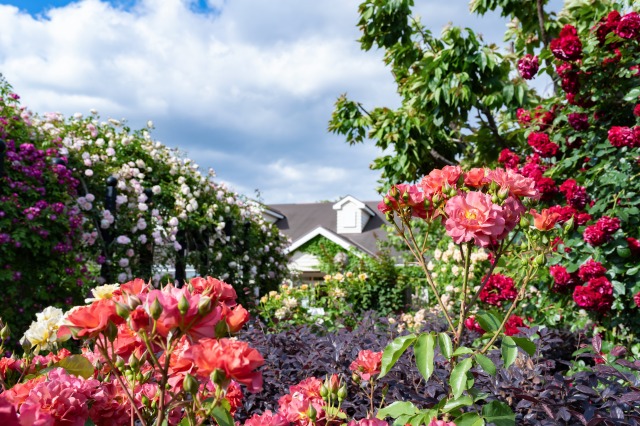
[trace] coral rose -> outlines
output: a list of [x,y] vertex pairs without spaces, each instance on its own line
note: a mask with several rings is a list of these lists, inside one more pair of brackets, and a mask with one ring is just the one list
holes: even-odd
[[363,381],[368,381],[372,376],[380,373],[381,369],[381,363],[383,352],[373,352],[369,350],[361,350],[358,354],[356,359],[350,365],[349,369],[359,375]]
[[244,426],[289,426],[289,423],[286,418],[279,414],[278,413],[274,414],[269,410],[267,410],[261,415],[255,414],[244,423]]
[[538,230],[542,231],[546,231],[551,229],[554,227],[560,216],[560,214],[552,211],[549,209],[542,209],[539,214],[535,209],[531,209],[530,213],[534,218],[534,225]]
[[109,323],[119,324],[124,321],[121,317],[117,315],[114,302],[110,299],[100,299],[93,302],[91,305],[78,307],[72,310],[66,317],[65,324],[60,327],[58,331],[59,338],[66,336],[70,333],[79,338],[92,338],[97,336],[106,329]]
[[491,196],[483,193],[473,191],[462,195],[458,195],[448,200],[445,206],[445,211],[448,217],[445,223],[446,233],[453,238],[456,244],[472,241],[477,245],[483,247],[487,247],[497,240],[498,237],[503,233],[505,226],[505,221],[502,208],[491,201]]
[[534,198],[539,198],[539,192],[535,187],[535,180],[527,177],[510,169],[497,168],[489,172],[487,179],[494,181],[499,185],[501,189],[508,189],[510,195],[519,198],[523,197]]
[[420,185],[427,196],[431,196],[437,193],[442,193],[443,188],[447,186],[453,187],[455,188],[458,180],[462,174],[462,169],[458,166],[446,166],[442,169],[434,169],[426,176],[422,178]]
[[216,370],[222,371],[228,380],[232,379],[246,386],[250,392],[254,393],[260,391],[262,387],[262,374],[255,370],[264,364],[264,359],[256,349],[250,348],[246,342],[228,339],[219,339],[204,338],[198,343],[185,350],[184,358],[191,360],[198,369],[197,373],[202,376],[208,376]]
[[484,186],[488,182],[485,178],[487,173],[487,169],[483,168],[472,168],[465,174],[464,179],[464,184],[467,186],[476,188]]

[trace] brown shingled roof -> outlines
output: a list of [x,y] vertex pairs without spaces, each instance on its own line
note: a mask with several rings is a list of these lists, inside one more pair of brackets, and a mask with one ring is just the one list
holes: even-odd
[[379,251],[377,241],[387,241],[387,233],[381,226],[388,223],[377,209],[378,202],[374,201],[363,202],[376,214],[367,223],[362,233],[337,234],[337,214],[333,208],[334,202],[328,202],[305,204],[280,204],[268,205],[269,209],[275,210],[286,217],[277,221],[275,225],[295,243],[298,240],[319,227],[322,227],[370,255],[376,255]]

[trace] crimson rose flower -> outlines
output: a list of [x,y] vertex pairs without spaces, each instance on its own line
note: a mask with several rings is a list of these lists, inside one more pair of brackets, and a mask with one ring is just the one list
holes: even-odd
[[554,281],[553,291],[561,293],[566,291],[572,288],[575,284],[575,280],[573,275],[568,272],[566,268],[560,265],[554,265],[550,267],[550,275],[553,277]]
[[568,24],[561,30],[559,38],[555,39],[550,42],[550,48],[555,57],[561,60],[570,61],[578,59],[582,57],[582,44],[577,34],[576,28]]
[[596,278],[605,276],[607,269],[599,262],[594,261],[593,259],[590,259],[586,262],[580,266],[578,273],[579,278],[584,282],[591,280],[592,278]]
[[[513,279],[501,274],[492,274],[483,289],[480,291],[479,296],[480,300],[491,305],[500,306],[503,301],[513,301],[517,296],[517,292],[515,288]],[[482,281],[484,282],[485,276]]]
[[547,158],[553,157],[557,155],[559,147],[556,143],[550,141],[549,136],[544,133],[534,132],[530,133],[527,140],[529,145],[533,148],[533,150],[541,156]]
[[611,284],[606,277],[600,277],[589,280],[585,286],[579,286],[574,289],[573,298],[577,305],[591,311],[603,313],[607,312],[610,309],[613,302],[613,289]]
[[535,77],[535,75],[538,71],[539,67],[539,62],[538,57],[530,54],[526,54],[526,55],[518,60],[517,66],[520,74],[524,79],[529,80]]

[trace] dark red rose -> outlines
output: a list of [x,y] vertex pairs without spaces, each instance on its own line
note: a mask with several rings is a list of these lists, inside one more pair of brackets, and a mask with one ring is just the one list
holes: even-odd
[[578,276],[582,282],[586,282],[594,278],[605,276],[607,269],[599,262],[594,261],[593,259],[590,259],[582,265],[581,265],[578,271]]
[[567,24],[562,29],[559,37],[551,41],[550,48],[555,57],[561,60],[572,61],[582,57],[582,44],[577,34],[576,28],[571,25]]
[[559,146],[553,142],[551,142],[548,135],[544,133],[534,132],[529,134],[528,139],[528,143],[533,149],[537,153],[541,156],[547,158],[556,156],[559,150]]
[[640,16],[637,12],[633,11],[622,17],[618,23],[616,30],[616,34],[622,38],[627,39],[640,39]]
[[567,117],[570,125],[577,131],[583,131],[589,128],[588,114],[584,113],[570,113]]
[[525,79],[529,80],[534,78],[539,68],[539,62],[538,57],[530,54],[526,54],[526,55],[518,60],[517,65],[520,75]]

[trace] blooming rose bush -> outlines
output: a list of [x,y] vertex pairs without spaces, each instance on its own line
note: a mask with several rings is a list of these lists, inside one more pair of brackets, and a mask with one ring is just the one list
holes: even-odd
[[[529,147],[523,145],[502,151],[499,160],[505,168],[516,171],[534,180],[544,202],[560,216],[559,220],[569,232],[566,237],[553,241],[554,253],[550,260],[548,284],[540,284],[542,292],[532,299],[528,313],[538,322],[552,325],[562,323],[575,327],[583,327],[588,322],[607,339],[635,345],[632,349],[636,355],[640,349],[634,337],[640,332],[640,322],[634,296],[640,292],[640,275],[638,266],[639,192],[640,124],[638,120],[640,89],[638,62],[640,55],[640,29],[637,10],[611,5],[604,7],[592,7],[590,16],[580,14],[580,7],[567,8],[565,24],[558,36],[552,39],[548,50],[544,49],[538,55],[548,63],[546,71],[555,75],[559,83],[557,95],[535,101],[530,110],[518,110],[518,120]],[[577,272],[599,264],[597,277]],[[536,114],[544,119],[531,119]]]
[[[393,185],[378,207],[392,223],[423,270],[431,292],[448,325],[447,332],[402,335],[388,345],[381,356],[380,377],[384,376],[408,347],[413,345],[418,368],[428,382],[434,370],[435,347],[449,362],[448,382],[449,394],[439,405],[423,411],[409,402],[397,402],[379,411],[378,417],[390,416],[407,421],[439,424],[453,418],[454,422],[484,421],[482,414],[447,408],[448,403],[458,407],[474,404],[472,399],[460,401],[473,393],[467,372],[475,364],[489,374],[495,374],[497,368],[485,354],[502,337],[501,347],[505,368],[514,363],[518,347],[532,354],[536,346],[527,339],[513,336],[527,326],[522,318],[514,314],[519,301],[527,295],[528,286],[538,267],[545,264],[550,233],[554,230],[560,215],[546,208],[538,212],[524,206],[541,197],[534,180],[509,169],[475,168],[465,172],[457,165],[431,171],[415,185]],[[432,224],[442,224],[453,245],[453,252],[464,260],[459,291],[442,293],[433,276],[434,264],[429,258],[428,238],[418,240],[414,235],[413,218]],[[369,371],[379,372],[372,367],[372,354],[361,353],[363,358],[351,365],[357,376],[364,381],[363,374],[370,380]],[[487,252],[491,260],[487,273],[478,277],[471,268],[471,255],[478,256]],[[467,329],[482,334],[479,347],[475,350],[460,345]],[[491,405],[500,405],[500,410],[511,413],[509,407],[495,400]],[[503,312],[480,308],[481,304],[503,308]],[[443,253],[433,253],[436,260],[442,260]],[[513,264],[507,264],[505,260],[509,256],[514,257]],[[436,418],[441,414],[445,415],[444,421]]]
[[[157,290],[140,279],[98,290],[87,305],[77,306],[62,315],[58,310],[47,308],[24,337],[23,344],[27,350],[23,358],[2,358],[0,376],[3,391],[0,395],[0,404],[6,408],[9,424],[23,425],[44,424],[84,424],[89,420],[98,425],[122,425],[136,421],[142,424],[177,424],[183,420],[188,424],[201,424],[212,419],[223,425],[233,425],[231,417],[242,398],[242,387],[254,393],[262,388],[262,376],[257,369],[265,363],[263,357],[245,342],[229,337],[242,327],[249,318],[246,310],[236,302],[236,293],[231,285],[213,278],[193,278],[185,287],[179,289],[169,284]],[[65,349],[57,349],[61,343],[70,338],[83,341],[82,354],[73,355]],[[46,350],[50,351],[45,357],[39,353]],[[46,327],[35,326],[44,322]]]
[[[215,181],[213,171],[203,176],[194,162],[151,138],[151,126],[134,132],[122,122],[114,120],[101,121],[96,111],[85,117],[78,113],[68,119],[59,114],[37,115],[19,105],[18,97],[3,80],[0,84],[0,137],[5,143],[4,175],[0,179],[0,283],[5,290],[6,303],[0,305],[0,313],[20,335],[34,314],[49,305],[68,307],[80,302],[86,287],[95,287],[98,283],[127,281],[135,276],[157,281],[178,263],[192,265],[199,276],[210,275],[225,279],[237,288],[241,299],[256,286],[264,293],[275,288],[287,274],[285,247],[288,241],[274,226],[264,221],[259,204],[237,194]],[[110,206],[106,201],[107,179],[112,176],[116,196]]]

